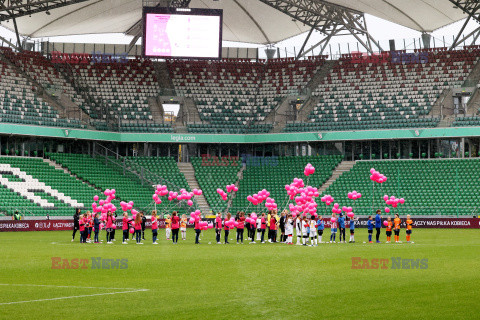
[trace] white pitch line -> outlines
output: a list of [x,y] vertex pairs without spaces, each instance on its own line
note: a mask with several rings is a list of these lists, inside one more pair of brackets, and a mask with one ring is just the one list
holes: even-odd
[[75,286],[69,286],[49,285],[29,284],[1,284],[0,282],[0,286],[27,286],[46,287],[51,287],[66,288],[70,288],[89,289],[96,289],[115,290],[149,290],[147,289],[125,288],[119,288],[99,287],[95,287]]
[[61,297],[45,299],[41,299],[22,301],[10,302],[4,303],[0,303],[0,305],[6,305],[17,304],[34,302],[49,301],[59,300],[76,298],[89,297],[96,296],[109,295],[120,294],[129,293],[142,292],[149,291],[149,289],[138,289],[136,290],[125,291],[119,292],[102,293],[96,294],[83,295],[73,296]]

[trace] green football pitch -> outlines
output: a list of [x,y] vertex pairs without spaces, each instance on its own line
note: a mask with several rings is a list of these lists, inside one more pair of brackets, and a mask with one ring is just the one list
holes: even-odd
[[[5,319],[296,319],[476,319],[480,313],[480,230],[440,229],[415,229],[412,239],[415,244],[363,244],[367,237],[366,229],[356,229],[356,244],[321,244],[317,247],[309,247],[279,244],[235,244],[233,237],[230,245],[214,245],[214,231],[210,230],[202,234],[202,243],[195,246],[192,229],[188,231],[187,240],[174,245],[165,239],[164,229],[159,232],[159,245],[151,245],[151,231],[147,229],[145,245],[121,244],[121,233],[117,232],[117,240],[113,245],[71,243],[71,232],[26,232],[0,233],[0,318]],[[52,269],[53,260],[57,266],[73,267],[78,260],[79,269]],[[405,241],[405,233],[402,229],[401,240]],[[118,265],[109,259],[120,259]],[[383,232],[380,240],[386,241]],[[324,241],[330,233],[326,230]]]

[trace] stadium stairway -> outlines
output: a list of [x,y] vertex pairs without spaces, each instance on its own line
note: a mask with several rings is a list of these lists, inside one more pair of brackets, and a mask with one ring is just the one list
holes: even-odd
[[163,107],[159,101],[160,100],[156,97],[150,97],[146,100],[148,100],[148,104],[150,108],[152,115],[152,119],[157,123],[163,123],[164,121],[164,111]]
[[326,191],[329,186],[333,184],[333,182],[337,179],[344,173],[350,171],[353,167],[355,165],[356,161],[342,161],[342,162],[338,164],[338,165],[333,172],[331,176],[319,189],[319,193],[322,194]]
[[174,93],[175,91],[174,85],[167,66],[166,62],[153,62],[153,66],[155,71],[158,84],[160,89],[167,89]]
[[[435,102],[429,114],[429,116],[434,117],[439,117],[443,114],[446,112],[445,108],[442,112],[442,106],[449,105],[449,103],[451,103],[450,105],[453,105],[452,93],[452,89],[451,88],[447,88],[442,91],[442,92],[438,98]],[[453,112],[453,108],[447,108],[451,109],[451,112]]]
[[[177,165],[181,173],[184,175],[191,190],[196,189],[201,189],[197,180],[195,176],[195,171],[193,165],[190,163],[177,163]],[[203,194],[199,196],[195,196],[195,199],[202,213],[210,213],[211,209],[204,195],[205,194]]]
[[326,60],[322,66],[317,71],[308,83],[307,83],[306,87],[312,91],[313,92],[320,84],[332,70],[334,66],[339,62],[335,60]]
[[288,112],[291,108],[290,107],[290,103],[294,98],[291,96],[287,96],[282,99],[278,104],[266,117],[264,121],[260,122],[260,124],[267,123],[275,123],[274,127],[272,131],[273,133],[277,133],[282,132],[286,124],[287,120]]
[[[197,106],[195,102],[192,98],[187,97],[183,98],[183,102],[180,107],[176,120],[175,125],[176,128],[184,127],[184,125],[189,123],[204,124],[205,122],[201,120],[201,118]],[[183,115],[188,115],[188,118],[184,118]],[[179,132],[178,129],[174,131]]]

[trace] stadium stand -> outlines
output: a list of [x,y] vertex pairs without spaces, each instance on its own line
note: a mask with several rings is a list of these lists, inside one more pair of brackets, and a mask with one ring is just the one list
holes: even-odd
[[456,117],[452,124],[453,127],[474,126],[480,126],[480,116],[465,116],[463,117]]
[[[245,209],[249,203],[246,199],[248,195],[251,195],[265,188],[271,193],[271,197],[275,199],[279,207],[279,212],[286,204],[286,196],[285,185],[292,183],[295,177],[304,179],[306,186],[308,181],[308,185],[319,187],[325,183],[332,174],[333,170],[342,161],[342,156],[337,155],[331,156],[307,156],[303,157],[297,156],[264,158],[261,163],[253,161],[252,163],[247,162],[247,166],[243,173],[243,178],[240,182],[239,189],[233,201],[232,207],[236,210]],[[309,179],[303,175],[303,171],[307,163],[311,163],[316,169],[315,174]],[[264,203],[254,210],[265,211]]]
[[[372,208],[383,210],[386,206],[382,195],[393,195],[397,198],[405,198],[406,202],[389,213],[392,217],[394,213],[420,215],[457,215],[457,210],[459,215],[472,215],[480,200],[479,189],[477,178],[480,173],[480,161],[476,159],[428,159],[424,160],[397,160],[375,161],[358,161],[351,170],[342,174],[324,193],[332,195],[341,206],[352,206],[356,214],[367,215],[372,214]],[[374,168],[388,177],[387,183],[380,185],[369,180],[370,168]],[[354,190],[363,194],[362,198],[356,201],[354,206],[352,200],[348,200],[347,193]],[[375,191],[375,196],[372,203],[372,195]]]
[[[88,208],[92,201],[94,195],[99,193],[94,188],[80,181],[61,170],[56,169],[47,163],[41,158],[11,157],[0,157],[0,164],[9,164],[12,168],[17,168],[36,179],[83,204],[82,208]],[[0,205],[1,210],[11,214],[17,209],[24,210],[24,215],[35,215],[46,216],[47,212],[51,216],[69,216],[74,213],[73,207],[40,189],[34,191],[34,193],[54,204],[55,208],[46,208],[36,204],[10,189],[6,188],[0,188],[0,192],[3,200]],[[20,182],[24,180],[13,174],[9,174],[2,170],[2,178],[5,178],[12,182]],[[30,188],[35,189],[35,185],[31,184]]]
[[55,127],[78,128],[84,128],[80,121],[73,119],[67,119],[61,118],[57,110],[48,104],[40,97],[35,93],[36,87],[26,79],[20,75],[9,65],[5,61],[0,61],[0,98],[2,102],[0,105],[0,122],[9,123],[16,123],[30,125],[39,125]]
[[434,51],[428,51],[428,61],[412,63],[376,62],[360,63],[350,55],[345,55],[338,62],[330,73],[313,93],[320,101],[308,117],[310,122],[302,123],[288,123],[285,132],[302,131],[333,130],[355,130],[381,128],[435,127],[438,123],[438,119],[427,116],[436,100],[444,89],[461,85],[477,62],[479,50],[478,46],[471,46],[464,50],[448,51],[441,49]]
[[[92,158],[91,156],[82,154],[49,153],[47,156],[67,169],[79,178],[103,190],[115,188],[116,192],[117,200],[126,201],[134,201],[135,207],[149,212],[154,209],[152,197],[154,190],[152,185],[142,184],[140,179],[135,175],[127,170],[124,175],[120,162],[118,166],[109,162],[105,165],[105,158]],[[177,191],[181,188],[190,191],[184,175],[179,170],[173,158],[167,157],[139,157],[135,158],[131,157],[130,160],[137,165],[146,169],[152,173],[145,172],[145,178],[153,180],[152,184],[167,184],[170,191]],[[155,207],[160,213],[168,208],[171,210],[175,209],[180,213],[189,213],[190,208],[184,203],[175,207],[166,199],[162,198],[163,202]],[[164,179],[161,181],[156,180],[159,176]],[[113,157],[111,161],[116,161]]]
[[321,67],[326,57],[322,56],[314,59],[301,60],[295,61],[291,58],[256,62],[234,59],[217,61],[168,61],[169,70],[177,93],[193,98],[196,103],[203,124],[195,124],[188,127],[189,132],[208,133],[265,133],[271,131],[272,125],[259,123],[264,120],[269,112],[273,110],[282,99],[289,94],[296,94],[303,89],[317,69]]
[[123,201],[133,201],[136,208],[145,208],[152,202],[153,187],[141,185],[140,181],[132,174],[123,175],[122,169],[112,163],[105,164],[105,160],[98,158],[94,158],[89,155],[83,154],[49,153],[45,155],[67,169],[80,179],[85,181],[102,190],[111,189],[115,189],[117,198]]
[[[183,188],[188,191],[191,191],[186,180],[184,175],[180,171],[174,158],[172,157],[144,157],[140,156],[138,157],[127,157],[127,159],[139,166],[137,168],[142,167],[148,170],[145,174],[145,178],[157,184],[167,184],[168,190],[177,191]],[[162,180],[158,180],[159,176]]]
[[[167,133],[174,131],[169,124],[159,124],[154,121],[148,102],[148,98],[158,96],[159,89],[152,62],[147,59],[136,59],[128,60],[124,63],[116,62],[102,63],[96,62],[90,55],[87,59],[88,63],[77,64],[73,65],[74,70],[85,80],[91,90],[90,94],[96,99],[104,102],[111,116],[119,122],[119,131],[138,132],[162,132]],[[105,127],[96,127],[101,131]]]
[[217,162],[211,160],[211,158],[193,157],[191,160],[193,166],[195,170],[195,176],[204,195],[213,212],[223,211],[227,207],[227,202],[222,200],[216,190],[220,188],[226,191],[226,186],[235,183],[238,179],[238,174],[242,167],[241,160],[228,159]]
[[9,48],[1,48],[2,52],[9,60],[20,68],[25,72],[33,79],[41,84],[44,88],[56,91],[58,89],[69,98],[81,109],[87,114],[91,114],[93,110],[90,107],[81,96],[81,95],[77,93],[71,84],[59,73],[50,60],[43,56],[38,52],[27,51],[19,52],[14,52]]

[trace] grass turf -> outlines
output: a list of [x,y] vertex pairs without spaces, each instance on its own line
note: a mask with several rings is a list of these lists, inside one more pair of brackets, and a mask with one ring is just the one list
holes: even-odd
[[[193,230],[189,230],[186,241],[179,240],[178,246],[166,241],[164,230],[160,230],[159,245],[153,246],[148,239],[143,246],[133,244],[123,245],[118,240],[112,245],[71,243],[71,232],[26,232],[0,233],[1,252],[0,279],[0,319],[83,319],[87,318],[120,319],[153,318],[174,319],[250,319],[257,318],[280,319],[383,319],[387,318],[414,319],[475,319],[480,311],[477,295],[480,279],[478,254],[480,250],[480,233],[476,230],[432,229],[414,230],[413,239],[416,244],[363,244],[367,236],[366,229],[356,229],[356,244],[321,244],[317,247],[290,246],[279,244],[266,244],[222,245],[214,244],[214,231],[210,230],[203,234],[202,245],[193,245]],[[387,259],[398,257],[405,259],[428,259],[428,269],[389,269],[374,269],[352,270],[352,257]],[[103,270],[91,269],[91,257],[110,259],[128,259],[128,269]],[[52,269],[52,257],[89,259],[88,269]],[[147,239],[151,237],[151,230],[146,230]],[[38,300],[48,300],[17,303],[11,302]],[[404,242],[405,233],[403,229],[401,236]],[[330,233],[326,230],[324,241]],[[383,232],[380,240],[386,240]],[[122,235],[117,231],[117,239]]]

